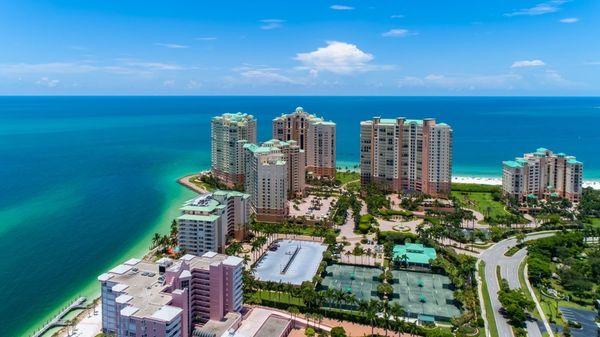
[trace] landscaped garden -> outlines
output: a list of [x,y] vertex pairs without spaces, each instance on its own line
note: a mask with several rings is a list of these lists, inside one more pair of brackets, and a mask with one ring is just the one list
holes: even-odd
[[533,241],[528,243],[528,276],[535,289],[535,293],[541,303],[542,309],[551,323],[555,323],[566,327],[568,322],[560,314],[559,307],[569,307],[581,309],[593,310],[594,301],[600,293],[600,247],[596,245],[589,245],[585,243],[583,232],[564,232],[554,236]]

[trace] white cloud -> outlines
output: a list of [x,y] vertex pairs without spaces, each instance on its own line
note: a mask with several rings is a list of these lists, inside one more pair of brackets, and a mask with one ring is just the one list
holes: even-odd
[[305,53],[298,53],[294,59],[303,63],[302,69],[308,69],[313,75],[320,71],[326,71],[337,74],[348,74],[373,70],[373,66],[368,63],[374,59],[374,56],[359,49],[356,45],[337,41],[328,41],[326,47],[321,47],[314,51]]
[[394,14],[396,15],[391,15],[390,18],[395,19],[404,18],[405,16],[401,14]]
[[197,88],[201,86],[199,82],[194,80],[189,80],[187,84],[187,88],[190,89],[192,89]]
[[190,47],[186,45],[185,45],[170,43],[155,43],[155,45],[171,49],[186,49]]
[[569,1],[565,0],[553,0],[546,2],[537,4],[533,7],[520,9],[510,13],[506,13],[505,15],[510,17],[515,16],[535,16],[547,14],[556,12],[560,10],[560,6]]
[[383,37],[405,37],[411,35],[415,35],[415,33],[413,33],[406,29],[392,29],[388,31],[383,33],[382,34]]
[[130,59],[117,59],[115,64],[99,64],[87,62],[61,62],[39,63],[34,64],[26,63],[0,64],[0,74],[16,76],[25,75],[31,75],[46,76],[49,74],[64,74],[105,73],[124,75],[148,75],[160,71],[175,71],[184,70],[185,68],[176,64],[143,61]]
[[175,64],[156,62],[149,62],[130,60],[132,61],[129,61],[125,62],[126,65],[134,67],[143,68],[150,70],[160,70],[158,71],[169,70],[173,71],[176,70],[181,70],[185,69],[182,66]]
[[559,21],[559,22],[563,23],[572,24],[570,23],[575,23],[579,21],[579,18],[574,17],[570,17],[568,18],[564,18],[560,20]]
[[538,67],[547,65],[543,62],[544,61],[537,59],[533,59],[535,60],[525,60],[515,61],[511,66],[511,68],[515,68],[532,67]]
[[212,41],[217,40],[217,37],[209,36],[205,37],[200,37],[196,38],[196,40],[203,41]]
[[333,5],[329,7],[331,8],[329,9],[336,10],[340,10],[345,11],[350,10],[354,10],[355,8],[350,6],[344,5]]
[[264,30],[270,30],[274,29],[281,28],[283,23],[285,22],[285,20],[277,19],[264,19],[259,21],[263,24],[259,27]]
[[53,88],[57,86],[60,82],[60,81],[55,79],[51,79],[47,77],[43,77],[41,78],[35,82],[38,85],[50,88]]
[[170,79],[172,80],[167,80],[163,81],[163,86],[167,88],[173,88],[175,85],[175,80]]
[[264,83],[288,83],[293,84],[297,82],[290,78],[279,73],[280,70],[276,68],[260,68],[258,69],[250,69],[240,72],[240,75],[245,78],[257,80]]
[[508,89],[512,88],[517,82],[521,81],[522,76],[517,74],[478,75],[449,76],[438,74],[430,74],[424,77],[407,76],[399,79],[398,86],[403,88],[418,87],[424,87],[443,88],[457,90],[494,89],[501,88]]

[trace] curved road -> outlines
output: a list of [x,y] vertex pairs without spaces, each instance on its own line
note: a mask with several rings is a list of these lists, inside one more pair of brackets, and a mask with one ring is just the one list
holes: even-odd
[[[510,288],[517,289],[521,287],[518,276],[518,272],[519,266],[526,256],[526,250],[522,249],[510,257],[503,255],[507,250],[516,245],[516,239],[510,238],[499,242],[486,250],[480,255],[480,259],[485,262],[485,276],[494,316],[499,336],[504,337],[513,336],[512,329],[508,322],[500,312],[501,306],[497,294],[500,288],[496,275],[497,266],[500,266],[500,273],[502,277],[507,280]],[[541,337],[542,335],[537,323],[534,321],[527,321],[526,327],[528,336],[535,337]],[[554,235],[554,231],[544,233],[535,233],[526,237],[525,241],[543,238]]]

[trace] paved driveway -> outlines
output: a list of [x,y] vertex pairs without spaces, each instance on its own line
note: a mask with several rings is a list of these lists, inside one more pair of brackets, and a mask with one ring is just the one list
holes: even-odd
[[[485,263],[485,276],[488,288],[489,298],[490,296],[495,321],[498,329],[499,336],[506,337],[513,336],[511,327],[508,322],[500,312],[501,307],[497,294],[500,288],[496,272],[497,267],[500,266],[500,273],[502,277],[506,279],[512,289],[516,289],[520,288],[518,276],[518,269],[519,265],[526,255],[525,248],[519,251],[511,257],[503,255],[507,250],[516,245],[516,239],[507,239],[496,244],[481,253],[480,257]],[[536,322],[527,322],[527,330],[528,336],[542,336],[539,326]],[[554,233],[540,233],[527,236],[526,241],[532,240],[554,235]]]

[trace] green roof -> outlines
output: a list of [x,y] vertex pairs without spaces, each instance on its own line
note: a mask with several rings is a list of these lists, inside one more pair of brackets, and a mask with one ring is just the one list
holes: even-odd
[[396,119],[382,119],[384,118],[380,119],[379,123],[382,124],[396,124]]
[[518,161],[503,161],[503,165],[513,168],[521,168],[523,167],[523,163]]
[[213,195],[223,195],[227,197],[227,198],[232,197],[239,197],[246,198],[250,196],[251,195],[242,192],[231,190],[217,190],[213,192]]
[[262,146],[259,146],[255,144],[246,144],[245,143],[244,148],[254,153],[267,153],[271,151],[271,148]]
[[583,163],[579,161],[574,158],[570,158],[572,159],[568,159],[567,162],[569,164],[574,164],[572,165],[581,164]]
[[181,220],[193,220],[198,221],[213,222],[219,219],[219,215],[197,215],[187,214],[183,214],[176,219]]
[[432,259],[433,261],[436,257],[436,252],[434,248],[426,247],[421,244],[412,243],[408,243],[404,245],[395,245],[393,249],[393,259],[402,259],[403,256],[406,256],[407,262],[411,264],[429,264]]
[[406,119],[405,122],[405,124],[414,124],[421,125],[423,124],[423,120],[411,119]]

